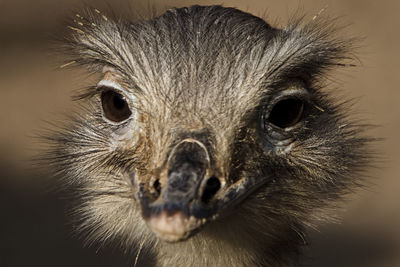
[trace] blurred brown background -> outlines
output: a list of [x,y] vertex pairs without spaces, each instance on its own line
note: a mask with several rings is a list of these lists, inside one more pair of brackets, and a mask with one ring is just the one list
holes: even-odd
[[[61,23],[71,14],[70,9],[81,9],[83,1],[51,0],[0,0],[0,217],[0,266],[132,266],[130,259],[116,250],[83,248],[80,241],[72,235],[65,208],[69,202],[45,187],[46,175],[32,170],[30,160],[42,145],[30,136],[38,134],[46,124],[42,121],[57,119],[57,114],[66,113],[72,110],[71,94],[73,89],[79,89],[87,77],[75,71],[56,71],[57,61],[49,52],[51,36],[62,31]],[[324,225],[318,231],[311,231],[311,243],[305,254],[303,266],[400,266],[400,149],[398,137],[400,130],[400,62],[400,14],[400,2],[393,0],[378,1],[344,0],[295,0],[268,1],[258,0],[235,1],[226,0],[223,5],[237,7],[257,15],[265,15],[274,26],[284,26],[291,14],[300,9],[310,19],[323,8],[323,15],[340,16],[343,21],[351,24],[345,32],[365,38],[357,54],[362,63],[359,67],[347,70],[338,77],[338,86],[348,98],[358,97],[357,114],[369,123],[381,125],[376,129],[370,131],[370,135],[385,139],[375,147],[384,158],[383,163],[379,163],[379,168],[370,170],[367,174],[372,177],[370,189],[358,193],[350,198],[341,224]],[[167,7],[197,4],[221,4],[219,1],[111,1],[88,1],[100,10],[108,9],[110,5],[115,11],[131,9],[145,10],[154,5],[159,11]],[[144,258],[139,265],[146,265]]]

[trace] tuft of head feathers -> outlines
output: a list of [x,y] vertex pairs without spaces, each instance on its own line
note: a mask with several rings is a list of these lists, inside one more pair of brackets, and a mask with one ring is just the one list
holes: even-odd
[[[217,6],[193,6],[186,8],[174,8],[153,19],[132,22],[108,18],[96,10],[79,17],[77,24],[69,27],[73,33],[65,39],[65,53],[71,57],[71,65],[83,65],[92,73],[112,72],[131,98],[136,121],[129,120],[117,125],[104,121],[97,87],[90,88],[81,100],[88,104],[71,121],[68,127],[63,128],[51,138],[50,161],[59,175],[65,177],[69,184],[76,185],[82,202],[76,210],[82,220],[79,229],[89,241],[106,242],[116,239],[126,251],[134,251],[140,247],[155,254],[160,266],[295,266],[300,246],[304,243],[304,228],[316,220],[326,220],[329,208],[334,206],[341,197],[357,187],[361,182],[358,176],[369,162],[367,143],[371,140],[362,136],[364,128],[347,118],[348,107],[335,101],[323,89],[327,72],[349,60],[354,40],[340,38],[332,21],[319,18],[306,23],[302,19],[291,22],[285,29],[275,29],[262,19],[236,9]],[[152,171],[160,161],[166,158],[175,141],[182,133],[181,129],[207,132],[207,142],[216,161],[220,162],[224,173],[233,181],[243,174],[249,177],[271,177],[268,183],[250,196],[230,215],[211,223],[187,241],[171,244],[161,241],[147,228],[133,194],[132,173]],[[287,148],[265,141],[258,125],[261,112],[276,95],[293,86],[306,88],[310,106],[302,127],[294,131],[295,137]]]

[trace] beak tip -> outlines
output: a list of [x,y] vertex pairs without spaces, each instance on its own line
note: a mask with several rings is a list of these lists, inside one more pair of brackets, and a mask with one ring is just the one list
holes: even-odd
[[183,212],[179,211],[171,214],[165,210],[158,214],[159,215],[149,217],[146,221],[150,229],[160,238],[165,241],[170,242],[176,242],[184,240],[188,238],[194,229],[195,229],[201,224],[198,220],[193,217],[187,217]]

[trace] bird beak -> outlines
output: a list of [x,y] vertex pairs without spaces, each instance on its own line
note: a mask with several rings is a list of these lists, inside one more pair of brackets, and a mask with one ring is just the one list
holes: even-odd
[[142,183],[138,185],[137,198],[141,205],[143,217],[152,231],[164,240],[173,242],[182,240],[187,238],[197,229],[206,222],[208,218],[215,214],[215,206],[210,200],[220,188],[221,183],[218,179],[211,175],[210,162],[210,157],[206,147],[202,142],[189,138],[180,142],[172,149],[166,165],[163,170],[159,171],[157,177],[153,177],[152,181],[156,180],[160,186],[159,191],[157,196],[152,195],[150,190],[148,184]]
[[250,179],[242,179],[233,184],[228,187],[225,186],[225,181],[214,175],[210,163],[210,157],[206,146],[202,143],[194,139],[185,139],[175,146],[171,152],[164,170],[159,171],[155,178],[146,180],[156,180],[160,186],[157,194],[152,193],[148,182],[139,182],[136,184],[137,188],[136,198],[140,204],[142,211],[142,215],[148,226],[157,236],[166,241],[173,242],[181,241],[186,239],[199,230],[206,223],[217,218],[224,211],[226,211],[235,204],[240,202],[252,192],[259,187],[260,182],[254,181]]

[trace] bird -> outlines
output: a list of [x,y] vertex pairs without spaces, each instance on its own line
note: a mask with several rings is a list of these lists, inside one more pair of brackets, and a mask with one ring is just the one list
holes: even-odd
[[273,27],[264,19],[232,7],[195,5],[187,7],[172,8],[155,17],[136,20],[112,18],[95,9],[76,15],[74,25],[69,25],[70,33],[63,38],[63,51],[71,61],[62,67],[73,65],[83,67],[99,79],[79,96],[81,108],[70,117],[66,125],[52,133],[48,156],[51,169],[73,188],[79,201],[74,210],[78,219],[77,231],[90,241],[100,243],[117,242],[121,248],[136,257],[135,266],[143,251],[151,255],[158,266],[298,266],[302,248],[307,242],[306,230],[317,222],[331,220],[331,211],[344,197],[362,184],[362,173],[370,161],[369,144],[371,140],[365,136],[365,126],[350,117],[352,106],[335,96],[335,91],[324,90],[333,79],[329,76],[332,70],[348,66],[347,61],[353,59],[354,38],[342,37],[335,21],[317,16],[307,22],[304,18],[291,20],[285,28]]

